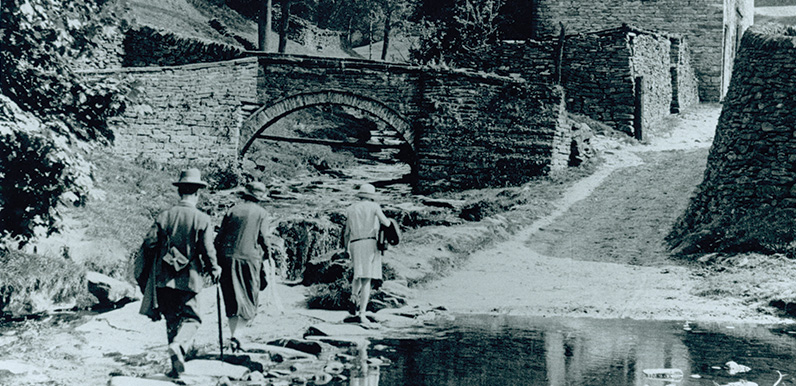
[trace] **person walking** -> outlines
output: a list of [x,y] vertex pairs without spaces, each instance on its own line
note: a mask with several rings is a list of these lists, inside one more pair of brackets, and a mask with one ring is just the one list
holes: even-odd
[[[379,204],[374,201],[376,197],[374,185],[362,183],[356,195],[360,199],[347,208],[345,227],[343,238],[344,244],[351,258],[354,272],[352,286],[352,309],[362,324],[369,325],[370,323],[366,315],[366,310],[370,299],[371,283],[372,279],[382,279],[382,257],[377,248],[377,235],[381,224],[389,227],[390,221],[383,213]],[[355,310],[358,305],[358,312]]]
[[137,279],[139,283],[149,283],[153,287],[147,291],[153,298],[143,302],[140,312],[155,320],[159,320],[161,315],[166,319],[168,347],[172,368],[168,375],[176,377],[185,370],[185,354],[193,345],[193,338],[201,323],[199,304],[196,295],[202,290],[204,283],[202,274],[209,274],[214,283],[221,277],[221,268],[217,263],[215,249],[213,243],[213,232],[209,216],[196,208],[199,196],[199,189],[207,187],[198,169],[192,168],[181,172],[179,180],[173,183],[177,188],[181,200],[174,206],[159,215],[143,241],[143,254],[146,268],[137,270]]
[[242,323],[248,324],[257,314],[259,294],[263,287],[264,274],[263,270],[264,260],[268,258],[266,238],[270,232],[271,222],[268,212],[258,204],[266,198],[266,186],[260,182],[252,182],[247,184],[241,194],[242,201],[234,206],[225,214],[215,240],[215,244],[219,254],[219,261],[222,267],[221,286],[231,334],[230,345],[233,352],[243,349],[236,335],[237,330]]

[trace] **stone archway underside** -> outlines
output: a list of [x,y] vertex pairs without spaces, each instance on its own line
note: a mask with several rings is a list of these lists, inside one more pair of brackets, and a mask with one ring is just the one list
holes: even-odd
[[257,110],[242,123],[242,132],[253,133],[240,151],[241,157],[245,154],[260,134],[278,120],[291,113],[309,107],[321,105],[342,105],[358,109],[371,114],[396,130],[409,147],[415,152],[414,135],[410,124],[392,109],[377,100],[348,92],[335,90],[326,90],[322,91],[296,94],[266,105]]

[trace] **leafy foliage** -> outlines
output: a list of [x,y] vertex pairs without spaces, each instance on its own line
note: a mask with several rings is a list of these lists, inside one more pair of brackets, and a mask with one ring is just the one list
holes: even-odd
[[3,2],[0,23],[3,27],[2,33],[3,49],[0,53],[0,84],[4,93],[25,110],[33,112],[40,116],[59,118],[68,124],[67,128],[79,138],[86,140],[113,140],[113,132],[107,127],[106,118],[119,113],[125,108],[121,91],[114,86],[89,84],[72,71],[66,64],[66,57],[78,42],[85,43],[85,39],[76,39],[69,32],[81,37],[93,29],[88,26],[79,27],[80,23],[57,12],[67,9],[67,3],[48,4],[48,8],[29,0],[10,0]]
[[[498,30],[499,12],[505,0],[450,0],[443,5],[427,0],[419,10],[421,12],[420,45],[411,52],[414,61],[423,64],[434,63],[462,67],[472,67],[498,38]],[[433,11],[429,10],[432,6],[437,8]]]

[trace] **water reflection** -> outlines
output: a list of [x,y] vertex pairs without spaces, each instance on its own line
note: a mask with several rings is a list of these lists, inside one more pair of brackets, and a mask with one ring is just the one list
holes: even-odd
[[[738,384],[743,380],[767,386],[775,385],[779,377],[778,371],[788,374],[796,374],[796,351],[792,327],[701,325],[678,322],[541,318],[525,318],[502,316],[463,316],[454,321],[437,326],[437,333],[374,342],[391,348],[374,354],[385,356],[394,363],[381,369],[380,385],[510,385],[514,384],[560,386],[625,385],[641,386]],[[747,372],[731,372],[727,363],[731,361],[750,368]],[[788,375],[783,384],[793,384],[794,377]]]
[[358,344],[357,348],[358,352],[357,361],[352,369],[351,369],[349,386],[379,386],[380,368],[378,363],[370,363],[367,352],[368,348],[368,343]]

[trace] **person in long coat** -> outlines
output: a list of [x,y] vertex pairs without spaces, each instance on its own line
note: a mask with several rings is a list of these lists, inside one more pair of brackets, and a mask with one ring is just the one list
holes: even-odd
[[347,208],[344,235],[344,243],[351,258],[354,272],[352,286],[352,303],[358,307],[357,317],[362,324],[369,324],[365,311],[369,302],[371,290],[371,280],[376,279],[382,279],[382,257],[377,248],[377,236],[380,225],[389,226],[390,222],[383,212],[379,204],[374,201],[376,197],[374,185],[362,183],[356,195],[359,200]]
[[258,203],[266,198],[266,186],[259,182],[253,182],[246,185],[241,195],[242,201],[234,206],[225,214],[215,241],[220,263],[222,267],[221,286],[231,333],[230,344],[233,352],[241,349],[236,333],[241,324],[250,322],[257,314],[263,262],[267,257],[266,237],[270,232],[271,221],[268,212]]
[[155,291],[148,291],[153,298],[149,304],[149,308],[142,307],[141,312],[156,321],[161,315],[166,319],[168,349],[172,365],[171,376],[177,376],[185,370],[185,354],[192,344],[193,338],[201,323],[199,304],[196,295],[203,289],[204,281],[201,276],[207,272],[215,283],[221,275],[221,268],[217,263],[215,249],[213,243],[213,230],[209,216],[196,208],[199,195],[198,190],[207,186],[198,169],[189,169],[181,172],[180,179],[172,184],[177,187],[180,198],[179,203],[159,215],[145,238],[142,246],[145,265],[149,268],[140,270],[139,283],[151,283]]

